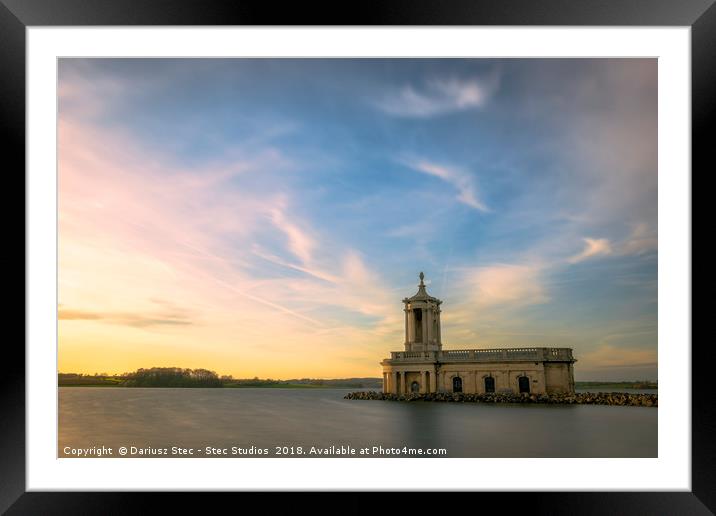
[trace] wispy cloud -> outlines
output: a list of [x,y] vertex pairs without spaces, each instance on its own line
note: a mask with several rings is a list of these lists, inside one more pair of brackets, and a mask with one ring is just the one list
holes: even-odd
[[586,368],[639,367],[656,366],[657,362],[657,353],[656,349],[631,348],[623,345],[617,346],[615,345],[605,344],[591,352],[586,353],[580,357],[581,367]]
[[471,300],[479,307],[495,306],[506,307],[516,307],[544,303],[550,300],[543,280],[541,267],[533,265],[496,264],[488,266],[475,268],[465,272],[463,276],[463,282],[471,292]]
[[424,118],[477,108],[483,105],[497,89],[499,81],[499,76],[493,74],[485,78],[460,79],[455,77],[445,78],[434,78],[427,81],[420,87],[408,84],[396,91],[391,91],[375,102],[376,106],[387,114],[401,117]]
[[293,221],[288,218],[281,205],[270,210],[271,219],[274,225],[287,236],[290,250],[305,264],[311,261],[312,255],[312,251],[315,246],[314,240],[302,229]]
[[67,309],[59,309],[58,316],[59,320],[92,321],[98,321],[122,325],[139,328],[148,328],[162,326],[184,326],[194,324],[191,318],[183,313],[161,313],[149,314],[143,313],[101,312]]
[[463,170],[456,167],[452,167],[441,165],[424,160],[404,160],[403,163],[414,170],[430,176],[436,177],[446,182],[458,190],[457,200],[460,202],[477,210],[484,212],[490,211],[486,205],[479,197],[473,176]]
[[585,244],[583,250],[579,253],[569,258],[567,262],[574,264],[597,257],[612,254],[612,247],[608,239],[602,238],[595,239],[593,238],[583,238],[584,244]]
[[614,256],[642,255],[658,248],[658,240],[656,232],[650,231],[647,225],[643,224],[637,224],[633,229],[627,238],[612,244],[608,238],[583,238],[584,246],[582,251],[568,258],[568,263],[574,264],[599,257]]
[[259,245],[253,245],[253,253],[257,256],[269,262],[279,265],[288,269],[299,271],[319,279],[332,283],[337,283],[340,279],[333,274],[318,268],[309,267],[298,264],[296,264],[263,250]]
[[658,238],[656,232],[649,229],[647,225],[643,223],[639,224],[635,225],[629,236],[621,245],[619,250],[622,254],[633,255],[640,255],[658,249]]

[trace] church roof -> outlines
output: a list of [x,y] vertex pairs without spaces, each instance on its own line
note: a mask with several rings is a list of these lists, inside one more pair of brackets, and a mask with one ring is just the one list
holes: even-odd
[[424,273],[420,272],[419,276],[420,280],[418,292],[413,296],[409,298],[404,299],[403,302],[422,301],[431,301],[440,304],[442,301],[434,297],[429,295],[426,290],[426,287],[424,283]]

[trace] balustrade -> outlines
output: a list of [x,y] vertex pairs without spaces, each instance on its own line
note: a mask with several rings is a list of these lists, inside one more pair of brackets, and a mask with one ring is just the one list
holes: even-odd
[[481,349],[430,351],[415,351],[391,352],[391,360],[398,361],[467,361],[484,362],[521,360],[526,361],[573,361],[572,348],[524,348]]

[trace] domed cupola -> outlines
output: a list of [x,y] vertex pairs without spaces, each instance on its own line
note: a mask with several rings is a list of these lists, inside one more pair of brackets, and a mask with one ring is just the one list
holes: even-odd
[[403,299],[405,316],[405,351],[437,351],[442,349],[440,322],[440,306],[442,301],[428,294],[424,281],[424,275],[421,271],[419,275],[420,282],[418,286],[418,292],[412,297]]

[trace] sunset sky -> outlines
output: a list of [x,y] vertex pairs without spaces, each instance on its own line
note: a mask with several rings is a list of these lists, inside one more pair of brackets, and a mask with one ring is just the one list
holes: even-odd
[[576,380],[657,379],[657,62],[652,59],[436,59],[316,60],[242,59],[60,59],[59,72],[59,371],[120,373],[151,366],[202,367],[233,376],[275,378],[381,376],[380,360],[404,346],[402,299],[417,292],[418,273],[424,270],[429,293],[442,299],[444,348],[551,346],[574,348]]

